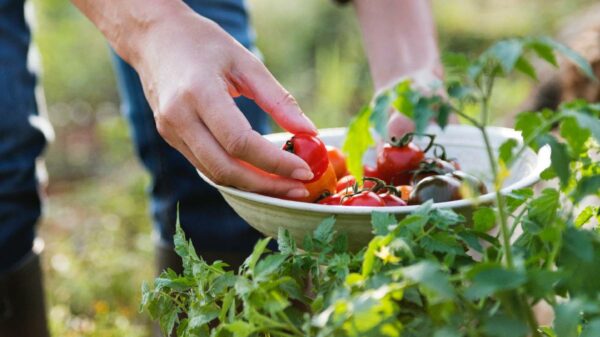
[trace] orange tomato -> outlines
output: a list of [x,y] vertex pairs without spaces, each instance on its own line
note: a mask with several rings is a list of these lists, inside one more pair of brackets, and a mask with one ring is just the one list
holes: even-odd
[[408,185],[399,185],[401,186],[396,186],[396,188],[398,191],[398,193],[400,196],[404,201],[408,201],[411,191],[412,193],[413,187],[414,186]]
[[346,157],[341,150],[333,146],[327,146],[327,154],[330,162],[333,166],[337,179],[340,179],[348,174],[348,171],[346,161]]
[[337,181],[333,165],[330,162],[327,168],[320,178],[315,181],[303,184],[309,192],[309,196],[305,198],[293,199],[297,201],[310,202],[314,202],[320,198],[324,193],[334,194],[336,191],[336,187]]

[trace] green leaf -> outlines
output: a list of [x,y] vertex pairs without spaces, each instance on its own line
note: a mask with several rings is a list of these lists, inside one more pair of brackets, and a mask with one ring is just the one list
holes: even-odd
[[593,176],[589,176],[581,178],[577,183],[577,187],[573,193],[573,197],[575,202],[579,202],[585,197],[589,195],[596,195],[596,196],[600,195],[600,175],[595,175]]
[[455,237],[450,234],[446,232],[437,232],[423,237],[420,242],[420,246],[426,250],[432,252],[437,252],[447,254],[464,255],[464,251],[462,245],[457,241]]
[[259,281],[267,279],[272,274],[277,271],[277,270],[283,263],[286,259],[287,255],[277,254],[271,254],[257,263],[254,273],[255,280]]
[[244,321],[238,320],[231,323],[225,325],[225,329],[226,329],[232,333],[234,337],[247,337],[251,335],[254,331],[255,328],[253,324]]
[[334,229],[335,219],[334,215],[324,219],[314,231],[313,238],[321,242],[326,244],[331,243],[334,237]]
[[373,228],[373,233],[376,235],[385,235],[389,233],[389,225],[396,225],[398,222],[393,214],[373,211],[371,217],[371,221]]
[[436,263],[428,260],[424,260],[402,269],[402,274],[407,278],[417,283],[436,294],[440,300],[450,300],[454,298],[454,291],[448,279],[447,275],[442,272],[440,266]]
[[541,124],[543,124],[543,120],[539,113],[531,112],[524,112],[517,115],[515,125],[515,130],[521,131],[523,139],[527,139],[531,137]]
[[282,254],[287,255],[293,254],[296,250],[296,244],[290,233],[287,229],[280,227],[278,230],[278,235],[277,239],[278,247],[279,250]]
[[505,74],[512,72],[518,60],[521,56],[523,52],[523,42],[518,39],[510,39],[506,40],[500,41],[490,47],[482,56],[485,58],[493,57],[500,65]]
[[491,208],[485,207],[481,207],[473,213],[473,221],[475,230],[481,232],[486,232],[493,228],[496,222],[495,213]]
[[518,144],[517,140],[511,138],[507,140],[499,147],[499,158],[505,163],[507,163],[511,161],[513,156],[513,152],[515,148]]
[[560,179],[561,186],[567,186],[570,176],[570,168],[569,168],[571,159],[567,151],[565,144],[560,142],[552,135],[547,134],[540,137],[540,145],[548,144],[551,149],[551,165],[554,171]]
[[528,332],[528,328],[526,324],[522,321],[508,316],[503,314],[498,314],[486,320],[483,326],[483,330],[486,336],[497,337],[517,337],[526,336]]
[[391,104],[391,97],[388,91],[376,97],[373,109],[371,115],[369,119],[371,123],[374,127],[376,131],[381,137],[383,139],[387,139],[387,125],[389,118],[389,111]]
[[531,219],[535,221],[542,226],[549,225],[554,222],[559,205],[559,193],[556,189],[547,188],[542,191],[540,196],[534,199],[530,202],[528,215]]
[[530,188],[524,188],[522,189],[514,190],[507,194],[506,199],[506,203],[511,213],[533,196],[533,190]]
[[554,326],[557,336],[564,337],[577,337],[578,334],[577,329],[580,321],[580,317],[581,307],[582,303],[577,299],[574,299],[569,301],[561,303],[555,306],[554,310],[555,314]]
[[595,82],[598,81],[594,74],[592,67],[586,59],[575,51],[567,46],[547,37],[543,37],[538,40],[542,43],[544,43],[555,50],[559,52],[569,59],[589,78]]
[[595,215],[599,212],[600,208],[596,206],[587,206],[580,213],[576,218],[574,223],[577,228],[581,228],[584,225]]
[[590,135],[590,131],[585,127],[581,127],[577,121],[575,117],[566,117],[560,124],[560,134],[566,141],[574,155],[578,156],[586,150],[585,143],[589,139]]
[[418,99],[415,94],[411,87],[411,80],[406,80],[399,83],[395,86],[396,99],[394,100],[393,105],[398,112],[412,119],[414,114],[414,108]]
[[600,143],[600,121],[598,118],[586,113],[572,109],[568,109],[563,112],[566,116],[571,116],[575,117],[581,128],[589,129],[592,134],[596,140],[596,142]]
[[536,71],[534,67],[532,65],[527,59],[523,57],[519,57],[519,58],[516,63],[515,68],[522,73],[526,75],[535,80],[537,79]]
[[538,56],[552,65],[556,67],[558,65],[554,51],[554,49],[547,44],[536,39],[531,39],[527,45],[531,47]]
[[527,280],[526,274],[522,271],[518,270],[509,270],[499,264],[493,263],[483,263],[477,265],[469,271],[467,275],[472,281],[472,283],[470,287],[466,289],[465,294],[466,298],[475,299],[484,298],[499,292],[514,289],[524,284]]
[[418,102],[415,107],[414,111],[413,120],[415,123],[415,133],[425,133],[425,130],[429,124],[431,119],[435,114],[431,107],[429,99],[422,97]]
[[264,252],[270,240],[270,238],[266,238],[259,240],[255,245],[252,254],[245,260],[244,264],[254,275],[254,272],[256,264]]
[[198,303],[194,303],[191,307],[188,313],[189,320],[188,323],[189,328],[192,329],[198,328],[212,321],[218,317],[220,311],[218,306],[213,303],[211,304],[201,305]]
[[593,240],[591,235],[587,231],[574,229],[575,228],[569,228],[564,232],[563,244],[563,248],[571,254],[579,259],[584,262],[591,262],[594,257],[594,253]]
[[371,146],[376,145],[370,131],[370,122],[371,108],[366,107],[351,121],[348,129],[348,133],[346,137],[342,148],[347,157],[348,168],[350,172],[358,181],[362,181],[363,173],[362,159],[364,154]]

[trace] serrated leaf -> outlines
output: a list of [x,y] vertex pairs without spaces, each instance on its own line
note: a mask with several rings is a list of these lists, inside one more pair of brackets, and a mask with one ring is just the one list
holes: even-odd
[[547,188],[542,191],[540,196],[534,199],[530,202],[528,216],[539,224],[543,226],[550,225],[554,220],[556,216],[556,213],[559,207],[559,193],[556,189]]
[[556,174],[560,180],[561,186],[566,186],[569,180],[570,176],[570,168],[569,168],[571,159],[567,151],[565,144],[560,142],[552,135],[547,134],[539,137],[539,141],[540,145],[548,144],[551,149],[551,166]]
[[539,40],[562,54],[573,62],[587,77],[596,82],[599,80],[595,76],[592,68],[588,61],[582,56],[572,49],[550,38],[544,37],[539,39]]
[[444,232],[437,232],[423,237],[420,242],[420,246],[426,250],[433,252],[437,252],[446,254],[463,255],[464,251],[462,247],[455,237],[448,233]]
[[591,262],[594,257],[594,250],[592,238],[589,233],[583,230],[577,230],[573,228],[570,228],[565,231],[563,239],[563,248],[579,259],[585,262]]
[[496,221],[495,212],[491,208],[485,207],[481,207],[473,213],[473,222],[475,230],[481,232],[487,232],[495,226]]
[[199,305],[199,303],[194,303],[196,304],[192,305],[188,313],[189,320],[188,321],[188,325],[190,329],[194,329],[202,326],[212,321],[218,317],[220,311],[218,306],[215,303],[203,305]]
[[387,139],[387,125],[389,117],[389,111],[391,104],[391,98],[390,93],[386,92],[376,97],[370,118],[369,120],[378,134],[380,135],[382,139]]
[[537,80],[537,76],[536,71],[532,64],[525,58],[521,56],[517,61],[515,67],[517,70],[535,80]]
[[343,152],[347,155],[347,162],[350,173],[355,177],[357,181],[362,181],[363,173],[363,169],[362,162],[363,156],[370,146],[376,145],[370,131],[370,121],[371,109],[366,107],[354,118],[352,120],[348,128],[348,132],[342,147]]
[[254,273],[255,280],[260,281],[266,279],[280,267],[286,259],[286,255],[278,254],[271,254],[257,263]]
[[518,39],[510,39],[497,42],[484,52],[483,57],[492,57],[499,62],[502,69],[505,74],[512,72],[518,60],[521,56],[523,52],[523,42]]
[[401,269],[403,274],[407,278],[425,287],[439,296],[439,300],[451,300],[454,296],[454,291],[450,283],[446,274],[442,272],[440,266],[434,262],[425,260]]
[[253,274],[256,264],[264,252],[270,240],[270,238],[266,238],[259,240],[254,246],[252,254],[245,260],[244,264]]
[[296,244],[290,233],[287,229],[280,227],[278,230],[278,235],[277,239],[278,247],[279,251],[283,254],[289,255],[295,252],[296,250]]
[[465,291],[465,295],[467,298],[474,299],[484,298],[499,292],[514,289],[524,284],[527,280],[526,274],[522,271],[518,270],[510,270],[498,264],[492,263],[483,263],[478,265],[477,265],[468,272],[468,276],[472,281],[471,286]]
[[372,212],[371,218],[371,222],[373,227],[373,233],[376,235],[385,235],[389,233],[389,225],[396,225],[398,222],[393,214],[380,212]]
[[336,221],[334,215],[323,220],[319,225],[313,232],[313,238],[321,242],[326,244],[331,243],[334,237],[334,230],[333,230],[335,222]]

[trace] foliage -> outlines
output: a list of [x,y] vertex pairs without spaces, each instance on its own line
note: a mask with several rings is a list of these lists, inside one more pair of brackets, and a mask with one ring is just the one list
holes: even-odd
[[[176,236],[176,250],[183,259],[185,270],[182,276],[167,270],[150,286],[144,284],[142,306],[160,324],[166,334],[176,327],[178,336],[498,336],[598,336],[600,330],[600,230],[587,228],[586,223],[599,215],[597,206],[588,206],[578,214],[573,210],[586,195],[599,195],[600,164],[590,156],[599,153],[600,106],[578,101],[562,105],[557,111],[525,112],[517,118],[516,128],[523,133],[523,142],[508,141],[502,145],[497,159],[487,138],[488,105],[495,79],[515,71],[536,77],[528,57],[533,53],[554,65],[554,50],[565,53],[589,75],[589,65],[571,51],[551,40],[524,38],[498,42],[473,61],[457,56],[451,61],[458,74],[446,87],[449,97],[426,96],[412,89],[409,82],[400,83],[373,107],[363,110],[350,130],[346,149],[363,149],[370,142],[367,118],[377,130],[377,111],[384,100],[414,119],[420,132],[432,116],[443,126],[450,112],[460,114],[483,132],[497,191],[511,167],[527,148],[551,147],[553,164],[541,175],[545,179],[559,179],[559,188],[546,188],[537,195],[529,188],[497,195],[493,207],[479,207],[470,220],[447,209],[433,209],[430,201],[399,222],[390,214],[373,212],[373,239],[359,252],[347,251],[345,236],[335,234],[335,218],[328,218],[302,242],[302,251],[285,230],[278,232],[279,253],[266,250],[269,239],[261,240],[238,272],[228,271],[222,261],[209,265],[198,257],[179,229]],[[556,318],[551,326],[539,327],[531,307],[541,301],[552,306]],[[479,119],[464,114],[460,107],[475,102],[482,108]],[[500,229],[498,234],[489,231],[496,226]],[[558,135],[551,127],[558,123]]]

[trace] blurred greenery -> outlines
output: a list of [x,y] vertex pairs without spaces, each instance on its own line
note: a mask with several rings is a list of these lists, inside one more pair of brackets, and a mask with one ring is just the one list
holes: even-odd
[[[36,17],[35,40],[42,54],[43,80],[50,118],[58,134],[46,156],[51,181],[48,189],[49,197],[40,233],[47,243],[44,258],[51,325],[54,336],[146,336],[149,332],[148,321],[137,313],[141,282],[153,276],[151,228],[145,193],[149,180],[135,159],[126,124],[118,113],[119,102],[108,46],[96,29],[68,2],[60,0],[34,0]],[[372,89],[359,31],[351,6],[340,7],[327,0],[282,1],[251,0],[250,5],[261,51],[270,70],[298,100],[305,111],[321,127],[344,126],[359,108],[370,100]],[[433,0],[442,50],[475,53],[484,48],[494,39],[517,35],[552,35],[563,18],[591,1],[587,0]],[[497,118],[512,111],[527,97],[534,82],[520,78],[500,82],[493,106]]]

